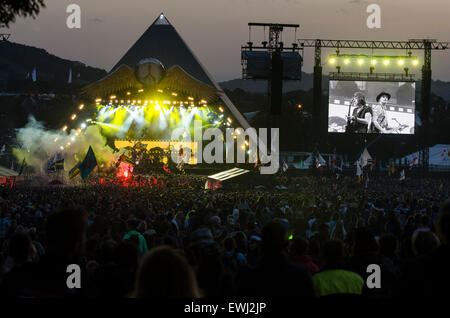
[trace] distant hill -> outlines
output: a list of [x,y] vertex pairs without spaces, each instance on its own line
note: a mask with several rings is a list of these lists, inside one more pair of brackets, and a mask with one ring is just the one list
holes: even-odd
[[[222,89],[226,89],[232,91],[239,88],[250,93],[267,93],[267,81],[263,80],[252,80],[235,79],[227,81],[221,82],[219,84]],[[287,92],[299,90],[307,91],[313,88],[313,75],[306,73],[302,73],[302,81],[285,81],[283,85],[283,91]]]
[[[267,81],[259,80],[252,80],[234,79],[228,81],[220,82],[219,84],[222,89],[233,91],[238,88],[250,93],[260,93],[267,94]],[[302,73],[302,81],[288,81],[284,82],[283,89],[284,93],[300,90],[307,91],[313,88],[313,74],[306,73]],[[450,82],[444,82],[439,80],[435,81],[433,79],[431,86],[432,93],[443,98],[448,101],[450,101]],[[322,84],[323,90],[326,90],[328,86],[328,78],[325,74],[323,77]],[[420,93],[421,89],[420,82],[416,87],[417,92]]]
[[[22,87],[26,89],[30,87],[37,89],[47,87],[54,87],[54,92],[59,92],[58,88],[68,84],[69,72],[72,68],[72,86],[75,88],[97,80],[106,75],[106,71],[102,69],[88,66],[80,62],[63,59],[49,53],[43,49],[7,41],[0,41],[0,90],[5,91],[14,92],[20,90]],[[37,82],[32,85],[26,85],[33,82],[31,80],[31,75],[34,68],[36,68],[36,72]]]

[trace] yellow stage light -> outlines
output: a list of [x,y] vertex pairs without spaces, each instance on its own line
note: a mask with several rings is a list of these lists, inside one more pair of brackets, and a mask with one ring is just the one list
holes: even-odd
[[228,116],[227,121],[230,123],[232,123],[232,119],[229,117]]
[[399,65],[404,65],[404,60],[402,59],[401,58],[398,62]]
[[126,95],[131,95],[131,93],[129,92],[127,92]]
[[248,146],[249,145],[248,141],[245,141],[245,145]]
[[345,64],[349,64],[350,62],[350,61],[347,57],[344,61]]
[[101,98],[97,98],[96,100],[95,98],[95,102],[100,102],[103,100]]
[[81,110],[84,108],[84,104],[81,104],[79,107],[80,111]]
[[156,105],[155,108],[155,110],[159,111],[161,109],[159,105]]
[[163,93],[163,90],[160,89],[156,90],[160,93]]
[[188,97],[188,100],[194,100],[194,98],[192,97]]
[[415,58],[412,62],[413,65],[416,66],[418,65],[419,61],[416,59]]
[[330,58],[329,61],[330,64],[334,64],[336,61],[336,59],[334,58]]
[[177,96],[177,93],[173,92],[172,93],[173,96]]
[[143,89],[139,89],[138,92],[140,93],[144,91]]
[[61,148],[59,149],[64,150],[64,147],[62,146],[59,147]]
[[245,150],[245,145],[242,145],[241,148]]
[[361,65],[365,62],[364,61],[363,59],[358,59],[358,64]]
[[297,108],[298,107],[300,109],[302,109],[302,104],[298,104]]
[[371,65],[376,65],[377,64],[377,60],[373,59],[371,61]]
[[116,99],[116,96],[115,95],[111,95],[110,98],[111,99]]
[[220,112],[224,112],[223,108],[221,107],[219,107]]
[[384,65],[389,65],[389,63],[390,63],[388,59],[385,59],[383,62]]
[[72,120],[76,119],[77,115],[75,114],[74,113],[71,117]]

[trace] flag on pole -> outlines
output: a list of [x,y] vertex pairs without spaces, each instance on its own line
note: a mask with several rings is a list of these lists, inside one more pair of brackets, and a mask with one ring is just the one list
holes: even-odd
[[360,164],[359,160],[358,162],[357,160],[357,165],[356,174],[358,178],[358,182],[360,182],[362,178],[362,170]]
[[68,84],[71,84],[72,82],[72,68],[70,68],[69,73],[68,80]]
[[77,162],[77,164],[70,170],[68,174],[69,174],[69,178],[72,179],[79,174],[80,174],[80,167],[79,169],[81,162]]
[[37,74],[36,67],[34,67],[32,71],[32,81],[35,82],[37,81]]
[[447,160],[448,155],[447,151],[448,152],[447,148],[443,148],[441,153],[441,157],[443,161]]
[[379,160],[379,171],[382,172],[383,171],[382,162],[383,161]]
[[283,159],[283,162],[282,171],[285,172],[288,170],[288,165]]
[[418,158],[416,154],[412,160],[410,164],[410,171],[413,167],[418,165]]
[[80,173],[81,177],[84,181],[88,176],[98,164],[95,155],[91,146],[90,146],[86,156],[83,161],[80,165],[79,170],[80,168]]
[[19,171],[19,177],[23,172],[25,165],[26,167],[26,162],[25,157],[22,162],[22,164]]
[[403,168],[400,173],[400,180],[399,178],[400,181],[405,180],[405,172]]
[[390,168],[388,172],[389,177],[390,176],[394,174],[395,172],[395,162],[394,160],[391,164]]
[[57,152],[50,158],[47,164],[47,171],[50,172],[56,172],[56,170],[63,170],[64,168],[64,159],[62,158],[62,154],[59,152]]
[[3,145],[1,149],[0,154],[3,154],[4,153],[6,149],[6,145]]
[[54,169],[57,170],[64,170],[64,159],[63,159],[56,161],[54,164]]
[[163,165],[163,170],[168,173],[170,173],[171,172],[169,168],[168,168],[166,164]]

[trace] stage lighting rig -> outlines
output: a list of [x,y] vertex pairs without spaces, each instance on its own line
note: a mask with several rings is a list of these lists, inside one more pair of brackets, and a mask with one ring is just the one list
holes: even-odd
[[[282,93],[283,80],[301,80],[301,70],[303,62],[302,54],[303,50],[297,43],[293,42],[290,46],[286,46],[282,39],[282,33],[285,28],[289,28],[294,29],[294,42],[296,37],[296,31],[300,26],[296,24],[255,23],[248,23],[249,29],[249,40],[246,45],[241,47],[241,53],[242,75],[243,79],[268,80],[268,91],[270,107],[272,115],[281,115]],[[264,39],[260,45],[255,45],[251,40],[251,33],[252,27],[264,27]],[[266,38],[266,27],[269,31]]]

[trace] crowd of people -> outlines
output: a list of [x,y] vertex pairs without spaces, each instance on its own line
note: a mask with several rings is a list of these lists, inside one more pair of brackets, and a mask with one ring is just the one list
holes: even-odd
[[[442,295],[440,287],[445,288],[450,281],[449,271],[450,205],[448,198],[449,180],[433,178],[412,179],[403,182],[387,177],[371,180],[370,187],[365,187],[353,178],[307,177],[274,177],[279,186],[272,189],[267,187],[220,189],[215,191],[203,189],[205,178],[180,175],[171,178],[189,178],[192,182],[169,182],[163,187],[128,187],[112,184],[98,184],[85,186],[32,187],[20,186],[0,188],[0,293],[5,297],[127,297],[182,298],[244,296],[313,298],[340,295],[378,299],[393,299],[406,296],[430,297]],[[79,264],[81,271],[81,288],[67,288],[68,264]],[[381,271],[381,288],[370,288],[367,283],[372,272],[366,269],[372,264],[378,265]]]

